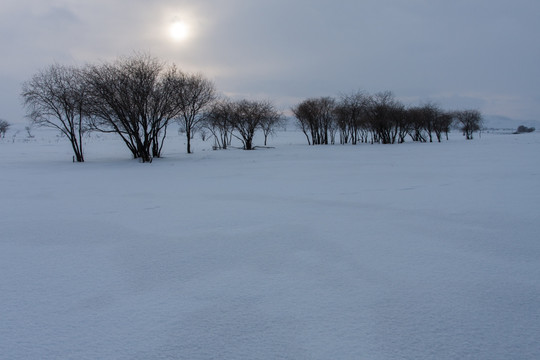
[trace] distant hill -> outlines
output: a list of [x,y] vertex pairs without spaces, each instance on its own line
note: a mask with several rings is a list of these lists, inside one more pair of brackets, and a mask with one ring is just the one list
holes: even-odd
[[527,120],[523,121],[519,120],[515,120],[507,117],[495,115],[484,115],[484,127],[487,129],[509,129],[516,130],[518,126],[523,125],[529,127],[533,127],[540,131],[540,121],[536,120]]

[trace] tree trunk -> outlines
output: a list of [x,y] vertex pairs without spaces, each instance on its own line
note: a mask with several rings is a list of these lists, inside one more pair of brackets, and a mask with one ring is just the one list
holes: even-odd
[[187,147],[187,153],[190,154],[191,154],[191,131],[186,126]]

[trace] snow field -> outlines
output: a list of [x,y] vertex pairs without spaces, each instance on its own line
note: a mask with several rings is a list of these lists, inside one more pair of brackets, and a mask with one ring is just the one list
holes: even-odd
[[272,149],[211,151],[211,141],[195,143],[195,154],[186,156],[182,138],[172,135],[165,144],[164,157],[146,165],[130,159],[122,144],[111,136],[94,136],[87,140],[86,164],[72,164],[67,142],[43,130],[30,142],[0,140],[0,186],[2,193],[0,212],[0,357],[8,359],[504,359],[539,359],[537,340],[540,336],[540,189],[540,135],[485,134],[469,143],[456,134],[448,142],[429,144],[334,146],[308,147],[301,133],[285,131],[269,142]]

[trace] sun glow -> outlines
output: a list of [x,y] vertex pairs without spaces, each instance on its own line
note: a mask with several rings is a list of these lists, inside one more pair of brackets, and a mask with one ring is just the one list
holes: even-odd
[[170,35],[173,40],[180,41],[185,40],[189,35],[189,28],[185,22],[178,20],[176,20],[170,25],[169,32]]

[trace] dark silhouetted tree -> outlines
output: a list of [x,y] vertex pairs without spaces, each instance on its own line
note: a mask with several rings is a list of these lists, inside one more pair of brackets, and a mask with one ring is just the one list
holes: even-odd
[[309,145],[315,145],[314,141],[317,137],[317,128],[315,99],[308,99],[303,101],[295,107],[291,108],[291,110],[295,117],[299,128],[300,128],[306,137]]
[[214,102],[207,110],[204,115],[203,126],[211,132],[215,141],[215,148],[227,149],[228,145],[230,145],[231,135],[233,130],[231,116],[232,118],[232,106],[231,102],[225,99],[223,99]]
[[180,112],[177,120],[181,125],[185,132],[187,141],[187,154],[192,153],[191,148],[191,140],[194,132],[201,124],[204,119],[204,111],[209,107],[216,97],[215,87],[213,83],[199,74],[189,75],[191,74],[182,74],[182,81],[179,82],[180,86],[177,90],[177,94],[180,105]]
[[0,119],[0,135],[4,138],[7,131],[11,125],[9,122],[3,119]]
[[131,152],[134,158],[140,158],[142,162],[151,162],[153,157],[160,157],[168,125],[171,120],[179,116],[182,107],[177,95],[180,88],[184,85],[185,75],[174,66],[167,67],[157,59],[145,54],[138,54],[125,58],[121,58],[114,62],[88,67],[85,73],[85,78],[89,86],[91,97],[91,111],[93,128],[105,132],[113,132],[118,134]]
[[476,110],[465,110],[463,111],[458,111],[453,113],[454,118],[455,118],[460,129],[463,133],[467,140],[473,139],[473,133],[480,130],[483,124],[483,120],[480,111]]
[[434,124],[433,129],[436,135],[438,142],[441,142],[442,133],[446,134],[446,140],[448,140],[448,136],[453,120],[451,113],[439,110],[438,115],[435,120]]
[[336,114],[336,100],[330,97],[321,97],[319,98],[313,98],[305,100],[291,109],[297,121],[297,123],[304,133],[310,145],[329,144],[337,129]]
[[373,133],[372,142],[379,142],[383,144],[391,144],[395,143],[397,137],[399,126],[399,118],[402,114],[403,105],[396,100],[391,91],[386,91],[375,94],[372,98],[369,110],[369,116],[372,133]]
[[274,111],[273,114],[270,114],[262,120],[260,127],[263,133],[264,139],[264,146],[267,146],[267,141],[269,136],[275,134],[276,129],[281,128],[284,124],[284,118],[280,112]]
[[335,109],[336,116],[335,120],[340,132],[340,142],[344,144],[349,143],[349,142],[354,145],[359,141],[363,141],[368,125],[368,112],[371,100],[370,96],[362,92],[356,92],[351,94],[341,96],[340,100]]
[[256,132],[262,125],[266,121],[281,116],[280,114],[269,101],[259,101],[242,100],[230,103],[229,110],[231,115],[230,119],[232,126],[235,131],[233,135],[241,141],[242,141],[244,150],[253,150],[253,139]]
[[407,109],[407,113],[409,128],[409,134],[412,140],[416,142],[427,142],[427,137],[424,133],[424,123],[425,125],[424,117],[424,113],[422,107],[418,106],[414,106]]
[[34,76],[22,85],[22,95],[29,117],[33,124],[57,129],[69,139],[77,162],[84,162],[83,145],[83,135],[88,129],[86,122],[88,105],[88,89],[79,69],[60,65],[52,65]]

